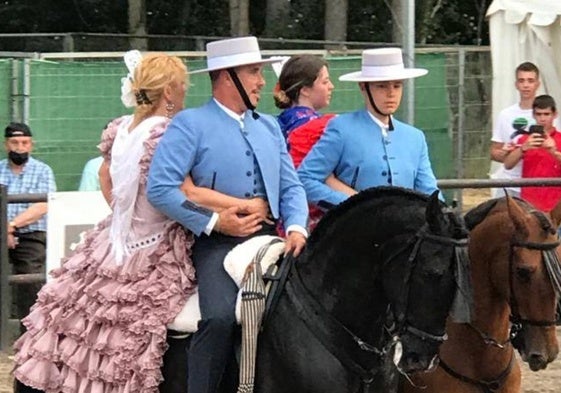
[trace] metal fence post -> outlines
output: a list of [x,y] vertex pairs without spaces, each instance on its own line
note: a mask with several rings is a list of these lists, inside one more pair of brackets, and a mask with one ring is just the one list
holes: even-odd
[[24,59],[23,62],[23,116],[22,121],[27,124],[29,124],[30,118],[30,112],[31,102],[30,104],[31,96],[31,92],[30,94],[31,88],[30,86],[31,82],[31,59]]
[[9,283],[9,276],[11,272],[9,261],[7,242],[7,189],[4,185],[0,185],[0,308],[0,351],[8,348],[11,344],[11,337],[9,320],[11,315],[11,287]]
[[63,35],[63,51],[66,52],[74,52],[75,48],[74,44],[74,40],[73,33],[67,33]]
[[[465,120],[464,105],[465,83],[464,85],[465,71],[465,65],[466,53],[465,49],[460,48],[458,52],[458,121],[456,155],[456,178],[462,179],[464,175],[463,161],[464,149],[464,142]],[[456,197],[459,209],[462,210],[463,204],[462,191],[456,193]]]

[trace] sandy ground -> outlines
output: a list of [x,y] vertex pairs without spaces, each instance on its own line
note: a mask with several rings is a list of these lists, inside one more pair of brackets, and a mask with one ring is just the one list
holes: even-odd
[[[526,365],[523,365],[523,388],[522,393],[557,393],[561,392],[561,359],[558,358],[548,366],[546,370],[535,372],[530,371]],[[12,364],[5,353],[0,352],[0,393],[12,393],[12,379],[10,375]],[[558,337],[561,343],[561,329],[558,329]]]
[[463,211],[466,211],[491,198],[490,193],[490,189],[484,188],[486,189],[464,189],[462,196],[462,203]]
[[[523,388],[522,393],[557,393],[561,392],[561,357],[550,364],[547,369],[539,372],[533,372],[525,365],[523,365]],[[10,374],[12,363],[6,353],[0,352],[0,393],[12,393],[12,380]],[[488,189],[482,189],[480,190],[465,190],[463,194],[463,205],[464,211],[491,197]],[[558,328],[557,333],[560,343],[561,341],[561,328]]]

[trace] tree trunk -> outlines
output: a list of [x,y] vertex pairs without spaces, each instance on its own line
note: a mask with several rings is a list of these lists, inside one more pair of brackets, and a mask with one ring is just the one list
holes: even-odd
[[229,0],[230,16],[231,36],[245,36],[249,34],[249,0]]
[[289,1],[285,0],[267,0],[266,9],[266,13],[265,28],[264,35],[267,37],[272,37],[283,36],[282,32],[286,29],[290,12],[290,5]]
[[481,0],[475,3],[477,11],[477,38],[475,44],[477,45],[481,45],[482,43],[483,30],[483,26],[485,22],[485,17],[487,9],[489,5],[487,1],[485,0]]
[[427,40],[430,35],[434,33],[434,27],[435,23],[433,20],[437,14],[441,9],[443,5],[443,0],[425,0],[420,2],[419,3],[419,11],[420,19],[417,25],[417,42],[421,44],[426,44]]
[[392,0],[392,7],[390,10],[392,17],[392,41],[399,46],[403,45],[405,31],[403,23],[404,18],[403,17],[404,9],[403,5],[404,0]]
[[[347,37],[348,0],[325,0],[325,27],[324,34],[325,40],[332,41],[346,41]],[[341,45],[327,45],[327,49],[343,49]]]
[[[146,5],[145,0],[128,0],[128,12],[129,34],[134,35],[146,35]],[[134,37],[129,39],[130,47],[134,49],[143,50],[148,50],[148,40],[145,38],[136,38]]]

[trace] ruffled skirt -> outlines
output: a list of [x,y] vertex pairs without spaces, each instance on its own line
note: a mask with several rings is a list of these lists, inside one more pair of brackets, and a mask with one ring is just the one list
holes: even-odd
[[121,266],[116,265],[112,256],[109,238],[109,218],[87,234],[85,240],[70,258],[63,262],[63,267],[51,272],[55,279],[45,285],[38,294],[38,298],[30,313],[23,321],[28,331],[13,345],[16,350],[14,376],[24,384],[47,392],[92,393],[157,392],[162,378],[160,369],[163,355],[166,349],[166,326],[179,312],[195,285],[195,274],[189,255],[193,239],[176,223],[169,227],[160,243],[148,248],[138,250]]

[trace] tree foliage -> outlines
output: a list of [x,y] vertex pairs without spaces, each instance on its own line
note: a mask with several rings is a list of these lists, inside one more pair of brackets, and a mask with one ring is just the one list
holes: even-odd
[[[26,0],[5,0],[0,5],[0,33],[65,32],[126,33],[128,28],[127,7],[129,0],[54,0],[48,1]],[[422,44],[489,44],[488,29],[484,16],[491,0],[416,0],[416,42]],[[150,34],[224,36],[230,36],[230,0],[146,0],[146,31]],[[325,26],[325,7],[338,2],[326,0],[251,0],[249,6],[249,34],[272,38],[323,39],[330,26]],[[348,16],[340,15],[340,19],[347,22],[346,36],[348,41],[381,42],[392,42],[392,30],[398,21],[392,8],[392,0],[348,0]],[[267,10],[283,10],[275,15]]]

